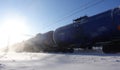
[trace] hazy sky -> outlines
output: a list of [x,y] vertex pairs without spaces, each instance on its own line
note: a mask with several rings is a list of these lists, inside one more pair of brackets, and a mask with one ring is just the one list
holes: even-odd
[[[2,22],[4,17],[8,14],[12,16],[14,16],[14,14],[17,14],[24,17],[27,21],[26,20],[27,24],[26,22],[27,27],[31,30],[27,33],[33,35],[39,33],[43,33],[52,30],[54,30],[59,27],[65,25],[70,24],[72,21],[74,19],[84,15],[90,15],[88,16],[94,15],[96,14],[112,8],[116,7],[120,5],[120,0],[0,0],[0,27],[3,23]],[[92,4],[96,4],[94,3],[99,2],[98,4],[87,9],[83,10],[83,9]],[[65,17],[68,16],[70,16],[69,17]],[[71,16],[68,15],[73,15]],[[76,12],[78,13],[75,13]],[[61,20],[62,19],[64,20]]]

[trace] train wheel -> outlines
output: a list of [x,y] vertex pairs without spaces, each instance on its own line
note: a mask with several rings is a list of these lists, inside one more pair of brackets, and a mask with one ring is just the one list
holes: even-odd
[[65,49],[61,49],[59,50],[63,53],[73,53],[74,51],[74,49],[72,48],[68,48],[70,49],[67,48]]
[[112,48],[111,50],[110,46],[106,46],[108,45],[102,47],[102,51],[105,53],[112,53]]
[[114,44],[110,45],[107,45],[103,46],[102,51],[105,53],[120,53],[120,45]]
[[73,50],[75,49],[72,48],[68,49],[69,54],[70,53],[73,53],[75,51]]

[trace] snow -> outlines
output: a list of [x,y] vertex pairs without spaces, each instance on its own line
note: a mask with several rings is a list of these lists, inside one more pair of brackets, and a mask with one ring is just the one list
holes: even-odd
[[[74,53],[71,53],[73,54],[67,53],[66,54],[60,53],[8,53],[3,57],[0,58],[0,70],[120,70],[120,54],[107,54],[91,52],[81,52],[77,53],[78,52]],[[1,54],[2,56],[2,53]]]

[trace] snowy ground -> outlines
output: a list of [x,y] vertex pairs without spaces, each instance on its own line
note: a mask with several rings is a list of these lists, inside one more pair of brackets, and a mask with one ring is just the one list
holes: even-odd
[[[1,58],[0,59],[0,70],[120,70],[120,54],[107,54],[99,53],[91,52],[93,53],[89,52],[85,53],[86,52],[80,52],[78,53],[74,53],[70,54],[70,53],[65,54],[57,53],[59,54],[51,53],[6,53],[8,54]],[[1,54],[2,56],[2,53]]]

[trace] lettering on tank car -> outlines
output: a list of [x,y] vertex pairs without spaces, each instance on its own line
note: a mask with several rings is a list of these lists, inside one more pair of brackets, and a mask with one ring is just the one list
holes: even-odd
[[63,33],[59,33],[60,36],[66,34],[62,32]]
[[59,39],[64,40],[65,39],[65,35],[64,37],[65,33],[61,32],[60,34],[59,32],[59,36],[62,38]]
[[96,37],[102,34],[107,31],[109,30],[104,26],[101,27],[96,30],[97,31],[91,32],[91,37]]
[[98,31],[101,32],[108,30],[105,26],[103,26],[99,28]]
[[94,32],[92,34],[91,32],[91,37],[95,37],[99,35],[98,33]]

